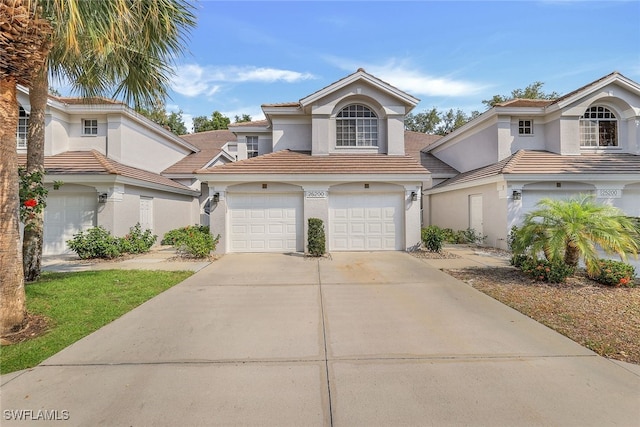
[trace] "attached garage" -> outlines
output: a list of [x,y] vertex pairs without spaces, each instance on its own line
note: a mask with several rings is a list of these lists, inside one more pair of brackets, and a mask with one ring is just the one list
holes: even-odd
[[302,192],[297,193],[265,193],[255,194],[245,193],[227,193],[227,200],[229,224],[229,252],[290,252],[303,251],[303,205]]
[[329,201],[329,250],[336,251],[369,251],[404,250],[404,193],[376,193],[364,194],[351,193],[341,194],[330,194]]
[[72,239],[74,234],[88,229],[96,225],[96,216],[97,196],[95,191],[91,192],[79,192],[77,193],[50,191],[47,200],[47,206],[45,210],[44,223],[43,255],[49,255],[66,253],[70,252],[65,241]]

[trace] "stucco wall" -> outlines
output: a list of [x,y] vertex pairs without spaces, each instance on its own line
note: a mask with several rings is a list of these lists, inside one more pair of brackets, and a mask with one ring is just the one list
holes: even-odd
[[501,195],[497,184],[489,184],[445,193],[430,194],[430,215],[431,225],[436,225],[442,228],[451,228],[455,230],[466,230],[470,225],[470,215],[469,196],[478,194],[482,194],[482,208],[483,228],[482,232],[486,237],[483,243],[489,246],[501,248],[506,248],[506,239],[508,234],[507,219],[507,204],[509,200]]
[[311,141],[312,137],[311,121],[309,117],[292,119],[284,119],[279,117],[273,120],[273,131],[272,152],[288,149],[296,151],[312,151],[312,145]]
[[462,137],[459,142],[434,150],[433,154],[438,158],[461,172],[465,172],[479,168],[494,163],[498,162],[498,151],[497,136],[498,138],[497,124],[495,123],[477,133]]

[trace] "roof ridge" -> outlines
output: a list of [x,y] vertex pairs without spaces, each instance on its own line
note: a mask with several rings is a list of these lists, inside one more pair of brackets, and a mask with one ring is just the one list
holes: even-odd
[[105,169],[108,173],[118,175],[118,172],[116,168],[110,163],[108,158],[107,158],[101,153],[94,149],[90,151],[96,159]]

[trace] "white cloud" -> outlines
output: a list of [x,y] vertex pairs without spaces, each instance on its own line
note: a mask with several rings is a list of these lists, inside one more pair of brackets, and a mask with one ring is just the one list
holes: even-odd
[[487,85],[454,78],[447,76],[435,76],[423,72],[406,60],[402,61],[393,58],[382,64],[368,64],[356,63],[351,60],[346,60],[342,58],[326,57],[328,61],[347,71],[353,72],[360,67],[364,68],[367,72],[400,89],[416,96],[446,96],[461,97],[478,94],[487,88]]
[[176,92],[188,97],[193,97],[201,95],[211,96],[220,90],[225,83],[263,82],[270,83],[280,81],[291,83],[315,78],[314,74],[287,70],[264,67],[246,66],[242,67],[236,66],[202,66],[198,64],[187,64],[176,67],[176,74],[172,80],[172,89]]

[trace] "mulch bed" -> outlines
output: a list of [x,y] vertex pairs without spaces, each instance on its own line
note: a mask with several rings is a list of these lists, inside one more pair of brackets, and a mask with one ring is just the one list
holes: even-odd
[[49,320],[44,316],[27,313],[27,316],[24,323],[25,326],[17,332],[3,336],[0,341],[0,345],[11,345],[32,339],[42,335],[49,330]]

